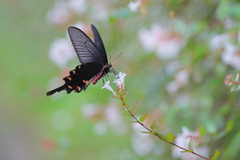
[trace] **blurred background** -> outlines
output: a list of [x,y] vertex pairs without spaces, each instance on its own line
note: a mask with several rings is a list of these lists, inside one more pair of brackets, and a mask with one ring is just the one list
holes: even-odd
[[[194,138],[197,145],[196,152],[203,156],[210,158],[217,148],[221,153],[220,159],[236,159],[240,156],[239,147],[240,140],[239,127],[240,112],[239,108],[240,96],[239,91],[231,92],[229,87],[224,83],[225,76],[231,74],[235,76],[240,69],[240,34],[239,30],[240,10],[240,1],[223,0],[219,1],[181,0],[134,0],[130,1],[122,0],[61,0],[39,1],[21,0],[17,1],[7,0],[2,0],[0,7],[0,63],[1,75],[0,138],[0,160],[58,160],[93,159],[106,160],[111,159],[128,160],[153,160],[157,159],[174,160],[194,160],[199,158],[190,154],[182,153],[174,147],[161,141],[150,135],[141,134],[142,129],[139,125],[126,123],[132,119],[121,115],[126,112],[117,99],[112,98],[112,93],[105,89],[101,90],[102,80],[95,85],[89,86],[86,92],[68,94],[64,91],[49,97],[46,96],[46,92],[63,84],[63,78],[80,63],[73,49],[67,33],[67,27],[71,25],[79,27],[88,35],[93,38],[90,24],[94,24],[98,29],[104,42],[108,57],[111,57],[114,69],[126,73],[125,86],[129,93],[126,100],[130,108],[139,101],[139,109],[135,116],[140,116],[148,112],[147,123],[157,119],[161,124],[160,133],[165,135],[168,131],[177,136],[176,143],[186,148],[190,137]],[[110,84],[116,89],[113,83],[114,75],[109,73]],[[121,53],[121,56],[114,60],[113,59]]]

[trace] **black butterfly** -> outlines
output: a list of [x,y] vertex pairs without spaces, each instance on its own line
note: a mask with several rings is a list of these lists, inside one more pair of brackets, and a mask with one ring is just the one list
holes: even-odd
[[99,79],[104,76],[110,72],[114,72],[115,73],[113,69],[111,68],[112,66],[108,61],[106,54],[105,48],[99,33],[94,25],[90,25],[94,35],[94,44],[93,42],[83,31],[75,27],[69,26],[68,31],[69,35],[76,52],[80,62],[81,62],[81,65],[78,65],[74,70],[70,71],[70,75],[64,78],[65,84],[60,87],[46,93],[48,97],[56,92],[59,92],[63,90],[66,90],[68,94],[72,92],[74,90],[79,93],[83,90],[86,90],[88,86],[90,83],[95,84],[96,84]]

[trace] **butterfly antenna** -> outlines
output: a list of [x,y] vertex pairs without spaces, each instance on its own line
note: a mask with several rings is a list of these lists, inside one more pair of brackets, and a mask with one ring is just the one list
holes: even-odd
[[[118,56],[113,59],[112,61],[116,59],[122,55],[122,51]],[[110,58],[111,58],[111,57],[110,56]],[[111,61],[110,62],[111,64]]]

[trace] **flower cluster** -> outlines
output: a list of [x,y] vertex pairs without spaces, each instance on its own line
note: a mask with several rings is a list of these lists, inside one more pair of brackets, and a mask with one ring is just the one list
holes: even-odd
[[114,97],[117,97],[119,94],[120,98],[124,98],[127,94],[127,91],[123,90],[125,89],[124,84],[124,82],[126,74],[121,72],[119,74],[114,77],[116,77],[118,78],[114,80],[113,83],[115,83],[117,86],[118,87],[117,92],[114,91],[112,87],[111,87],[109,83],[111,82],[109,81],[107,81],[102,88],[102,89],[105,88],[111,91],[114,95]]

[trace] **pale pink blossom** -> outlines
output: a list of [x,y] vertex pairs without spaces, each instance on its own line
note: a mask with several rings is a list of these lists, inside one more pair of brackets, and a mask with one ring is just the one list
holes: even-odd
[[141,29],[139,32],[139,40],[140,42],[146,50],[146,51],[151,52],[155,52],[158,57],[159,58],[165,60],[177,58],[181,50],[185,43],[184,41],[185,41],[180,35],[176,33],[171,30],[165,28],[159,25],[155,24],[153,24],[150,30],[145,29]]
[[118,87],[118,89],[124,89],[124,82],[126,74],[121,72],[119,74],[114,77],[117,77],[117,79],[115,79],[113,83],[115,83]]
[[[188,129],[189,128],[183,127],[182,128],[182,134],[178,134],[176,140],[175,138],[175,143],[180,146],[184,148],[188,149],[188,144],[191,138],[194,138],[197,146],[201,141],[202,140],[198,137],[200,136],[198,131],[193,132]],[[174,146],[173,147],[172,154],[174,158],[180,158],[182,160],[199,160],[201,159],[197,156],[190,153],[181,153],[182,150]],[[203,156],[208,157],[209,155],[210,149],[205,146],[201,147],[198,147],[194,148],[194,151],[199,154]]]

